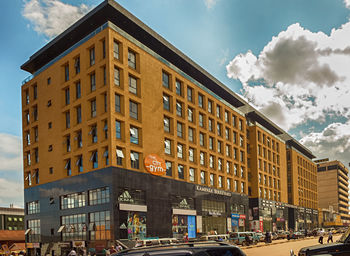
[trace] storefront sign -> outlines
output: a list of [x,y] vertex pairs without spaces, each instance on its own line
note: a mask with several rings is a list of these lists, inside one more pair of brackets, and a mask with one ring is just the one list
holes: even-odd
[[70,243],[68,242],[59,242],[58,245],[60,247],[71,247]]
[[240,214],[239,217],[241,219],[246,219],[246,215],[242,214]]
[[120,202],[127,203],[134,203],[134,199],[131,197],[130,193],[126,190],[118,197],[118,201]]
[[235,218],[239,219],[240,217],[240,215],[238,214],[231,214],[231,218]]
[[213,188],[206,187],[202,186],[196,185],[195,190],[196,188],[196,191],[206,192],[209,193],[214,194],[227,196],[231,197],[232,195],[232,193],[226,191],[220,190]]
[[195,238],[196,236],[196,217],[194,216],[188,216],[188,237],[191,238]]
[[26,246],[26,248],[40,248],[40,243],[27,243]]
[[162,176],[166,174],[166,165],[165,160],[159,157],[158,155],[154,154],[150,154],[145,158],[144,162],[146,170],[150,173],[157,176]]
[[72,241],[72,247],[85,247],[85,241]]

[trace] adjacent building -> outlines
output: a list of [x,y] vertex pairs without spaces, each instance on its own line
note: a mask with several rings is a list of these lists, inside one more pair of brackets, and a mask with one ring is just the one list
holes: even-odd
[[[191,238],[212,232],[223,233],[236,230],[260,229],[265,230],[298,228],[294,220],[289,224],[289,215],[297,216],[291,209],[299,208],[305,212],[317,210],[317,198],[312,197],[315,190],[305,185],[306,195],[294,198],[296,187],[291,188],[292,197],[289,201],[289,175],[299,175],[311,183],[313,170],[310,161],[315,156],[285,132],[148,27],[112,0],[106,0],[32,56],[20,67],[32,74],[22,85],[23,143],[26,241],[31,244],[30,254],[66,253],[71,246],[92,248],[98,252],[116,239],[130,239],[150,237],[182,237],[186,232]],[[293,169],[287,172],[288,152],[297,160],[291,162]],[[299,215],[293,219],[303,219],[307,215]],[[300,175],[297,166],[306,171]],[[308,161],[305,166],[299,161]]]
[[24,230],[24,209],[20,208],[16,208],[11,205],[11,207],[0,207],[0,230]]
[[347,225],[350,223],[349,206],[349,200],[348,185],[349,187],[348,177],[349,171],[346,166],[337,160],[332,161],[328,161],[320,162],[317,165],[317,175],[318,197],[319,208],[329,208],[340,214],[342,223]]

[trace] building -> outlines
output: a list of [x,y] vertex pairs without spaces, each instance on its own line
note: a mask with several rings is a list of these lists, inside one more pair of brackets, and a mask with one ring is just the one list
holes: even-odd
[[342,221],[341,222],[341,217],[339,213],[334,211],[331,206],[330,208],[326,209],[319,209],[319,220],[320,226],[325,227],[323,228],[341,227],[344,225]]
[[15,208],[11,205],[12,206],[8,208],[4,207],[0,207],[0,230],[24,230],[24,209],[19,208]]
[[349,209],[349,192],[348,194],[349,187],[348,178],[349,170],[339,161],[336,160],[332,161],[325,161],[317,163],[317,173],[318,195],[318,202],[320,208],[329,208],[329,207],[340,214],[342,223],[348,225],[350,220]]
[[[250,199],[259,198],[257,220],[263,224],[259,210],[266,202],[270,205],[273,221],[282,221],[285,228],[287,222],[283,217],[276,217],[275,208],[284,208],[287,201],[287,183],[285,138],[293,139],[269,120],[160,36],[112,0],[106,0],[84,17],[33,55],[21,68],[33,74],[22,84],[23,134],[26,240],[33,245],[29,254],[65,253],[71,246],[93,248],[98,251],[109,245],[114,239],[154,237],[182,237],[187,232],[190,238],[211,232],[224,233],[228,231],[250,229],[254,220]],[[258,193],[255,175],[266,173],[271,180],[270,185],[259,185],[267,193],[262,198]],[[256,171],[260,158],[270,169]],[[267,150],[265,157],[257,155],[259,145]],[[265,141],[254,141],[260,132]],[[267,225],[273,226],[271,219],[266,216]],[[40,242],[41,248],[35,246]]]

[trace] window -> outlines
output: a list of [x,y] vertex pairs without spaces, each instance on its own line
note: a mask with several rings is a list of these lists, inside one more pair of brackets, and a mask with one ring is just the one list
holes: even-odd
[[187,97],[188,101],[192,102],[193,100],[193,89],[189,87],[187,87]]
[[38,109],[36,105],[33,107],[33,117],[34,121],[37,121],[38,119]]
[[119,86],[120,86],[120,72],[119,68],[115,67],[114,68],[114,85]]
[[78,156],[76,164],[78,167],[78,172],[83,172],[83,158],[81,154],[80,156]]
[[244,168],[245,167],[241,166],[241,178],[244,178],[245,177]]
[[170,100],[169,96],[165,95],[163,95],[163,108],[168,111],[170,111]]
[[109,155],[108,148],[107,146],[104,150],[104,152],[103,156],[105,159],[105,164],[108,165],[109,165]]
[[37,142],[38,140],[38,127],[37,126],[33,128],[34,130],[34,141]]
[[182,96],[182,83],[178,80],[177,79],[175,83],[176,87],[176,94]]
[[191,182],[195,182],[195,169],[193,168],[189,168],[189,179]]
[[231,172],[231,163],[227,161],[226,164],[226,173],[230,174]]
[[[101,211],[99,212],[95,212],[89,213],[89,238],[92,240],[97,240],[108,239],[108,241],[111,237],[111,220],[110,211]],[[85,236],[86,238],[86,233]]]
[[104,93],[103,95],[104,105],[104,112],[108,112],[107,111],[108,106],[107,93]]
[[106,85],[107,83],[107,72],[106,74],[107,70],[106,72],[106,66],[104,66],[102,67],[103,71],[103,85]]
[[243,147],[244,147],[244,139],[242,135],[240,135],[240,146]]
[[222,180],[222,176],[218,176],[218,187],[221,188],[223,187]]
[[188,139],[190,142],[194,142],[194,132],[193,128],[189,127],[188,128]]
[[83,146],[82,141],[82,132],[80,131],[78,131],[75,138],[77,141],[77,147],[80,148]]
[[115,94],[115,112],[117,112],[121,113],[121,96],[117,94]]
[[71,159],[67,159],[66,162],[65,167],[66,172],[67,170],[67,176],[71,176]]
[[116,137],[117,139],[121,139],[121,122],[117,120],[115,121],[116,133]]
[[70,92],[69,87],[65,89],[65,104],[68,105],[70,104]]
[[236,164],[234,164],[234,175],[237,176],[238,176],[238,165]]
[[166,117],[165,116],[163,122],[164,120],[164,131],[170,133],[170,118]]
[[222,166],[223,160],[220,158],[218,158],[218,170],[221,171],[222,171]]
[[65,81],[69,81],[69,64],[66,64],[64,67],[65,77]]
[[163,71],[162,74],[162,82],[163,86],[169,89],[170,89],[170,75],[166,73]]
[[183,145],[181,144],[177,144],[177,157],[181,159],[183,158]]
[[66,113],[65,111],[65,115],[66,127],[67,129],[70,128],[70,113],[68,110]]
[[165,153],[170,155],[171,153],[171,141],[169,139],[165,139],[164,142],[165,149]]
[[51,78],[49,76],[47,79],[47,85],[50,85],[51,83]]
[[92,143],[96,143],[97,141],[97,129],[96,125],[92,125],[90,130],[89,135],[91,135],[92,141]]
[[221,108],[218,104],[216,107],[216,114],[218,118],[221,118]]
[[213,102],[210,100],[208,100],[208,111],[209,113],[213,113],[213,108],[212,105],[213,107]]
[[121,165],[122,167],[123,163],[123,160],[124,156],[122,148],[117,147],[116,150],[117,161],[117,165]]
[[70,152],[71,150],[70,135],[69,135],[65,137],[66,151],[66,152]]
[[93,169],[98,168],[98,153],[97,151],[93,151],[91,154],[90,160],[92,163],[92,167]]
[[135,118],[133,119],[138,119],[138,103],[131,101],[130,100],[129,105],[130,117]]
[[219,123],[217,123],[217,134],[218,136],[222,136],[222,125]]
[[225,136],[226,140],[230,140],[230,132],[229,128],[225,128]]
[[244,193],[245,189],[245,183],[243,182],[241,182],[241,193]]
[[118,43],[115,39],[114,42],[113,55],[115,59],[119,59],[119,54],[120,46],[119,41]]
[[214,146],[214,138],[213,137],[209,137],[209,149],[212,150],[213,150]]
[[181,138],[183,138],[184,134],[183,133],[183,124],[179,122],[177,122],[177,136]]
[[26,145],[30,145],[30,133],[28,130],[26,133]]
[[30,101],[29,90],[27,90],[29,89],[25,90],[25,101],[27,105],[28,105]]
[[77,193],[74,193],[66,195],[60,197],[60,207],[62,210],[65,209],[72,209],[86,206],[86,202],[87,200],[86,196],[87,196],[86,192],[81,192]]
[[200,146],[203,146],[204,148],[205,142],[204,134],[200,132],[199,135],[199,142]]
[[35,214],[40,213],[40,205],[39,201],[31,201],[33,202],[28,202],[27,205],[27,214]]
[[240,151],[240,161],[243,162],[244,162],[244,152],[242,151]]
[[200,152],[200,163],[201,165],[205,165],[205,153],[204,152]]
[[228,123],[229,123],[229,112],[227,111],[225,111],[224,118],[225,118],[225,122]]
[[108,203],[110,202],[110,191],[109,187],[105,187],[101,188],[98,188],[93,190],[89,190],[89,205],[96,205]]
[[182,113],[183,105],[182,103],[177,101],[176,104],[176,113],[177,115],[182,117]]
[[91,115],[92,119],[94,117],[96,117],[96,111],[97,113],[96,108],[96,100],[95,99],[91,101],[90,100],[91,106]]
[[190,162],[194,162],[194,149],[193,148],[189,148],[189,152],[188,150],[189,154],[189,160]]
[[31,220],[28,220],[27,223],[27,228],[31,230],[31,231],[28,235],[28,242],[40,242],[41,240],[40,223],[40,219],[35,219]]
[[134,69],[136,69],[136,56],[135,52],[134,52],[130,50],[128,52],[128,66]]
[[92,92],[96,90],[96,80],[95,73],[91,73],[93,74],[90,74],[90,91]]
[[214,156],[210,155],[209,158],[209,166],[210,168],[214,168]]
[[94,65],[95,63],[95,48],[93,47],[94,48],[90,48],[89,52],[90,60],[90,66]]
[[139,133],[138,128],[130,126],[130,142],[134,144],[139,144]]
[[213,125],[214,121],[213,120],[209,118],[208,123],[208,127],[210,132],[213,132],[213,128],[214,124]]
[[166,161],[166,176],[172,177],[172,162],[168,161]]
[[178,166],[178,178],[180,179],[184,179],[184,166],[180,164]]
[[203,114],[199,113],[199,125],[200,127],[204,127],[204,118]]
[[104,39],[101,41],[102,45],[102,58],[104,59],[106,56],[106,46],[105,39]]
[[80,57],[76,57],[74,61],[74,63],[75,73],[78,74],[80,73]]
[[75,85],[76,91],[76,99],[82,98],[81,97],[81,85],[79,80],[78,83],[77,81]]
[[139,169],[140,168],[139,163],[139,153],[137,152],[131,151],[130,155],[131,163],[131,167],[135,169]]
[[210,174],[209,177],[210,186],[214,186],[214,174]]
[[198,95],[198,106],[202,108],[203,108],[203,95],[199,94]]
[[193,122],[193,109],[189,107],[188,108],[188,121]]
[[201,184],[205,184],[206,182],[205,175],[205,171],[201,171],[200,174],[200,178]]
[[133,94],[137,95],[137,79],[135,77],[129,76],[129,92],[133,93]]
[[222,152],[222,142],[218,140],[217,143],[217,152],[220,153]]
[[243,131],[243,120],[240,119],[239,122],[239,130]]
[[234,182],[234,187],[235,191],[238,191],[238,182],[236,179]]
[[227,180],[227,189],[230,190],[231,190],[231,179],[227,178],[226,182]]
[[231,145],[226,145],[226,151],[225,149],[226,153],[226,157],[227,155],[228,157],[231,155],[230,146]]

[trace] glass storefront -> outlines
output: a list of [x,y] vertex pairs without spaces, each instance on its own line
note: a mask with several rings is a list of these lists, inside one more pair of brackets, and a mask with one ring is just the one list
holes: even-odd
[[182,239],[187,233],[189,238],[195,238],[196,236],[196,220],[195,216],[179,215],[173,215],[172,218],[172,227],[173,237],[175,238]]
[[202,212],[208,216],[203,216],[202,221],[203,230],[203,234],[224,234],[227,232],[226,221],[226,210],[225,203],[223,202],[208,200],[203,200],[202,203]]
[[146,237],[146,213],[142,212],[128,212],[127,225],[128,239],[132,239],[133,240],[137,238],[140,239],[145,239]]

